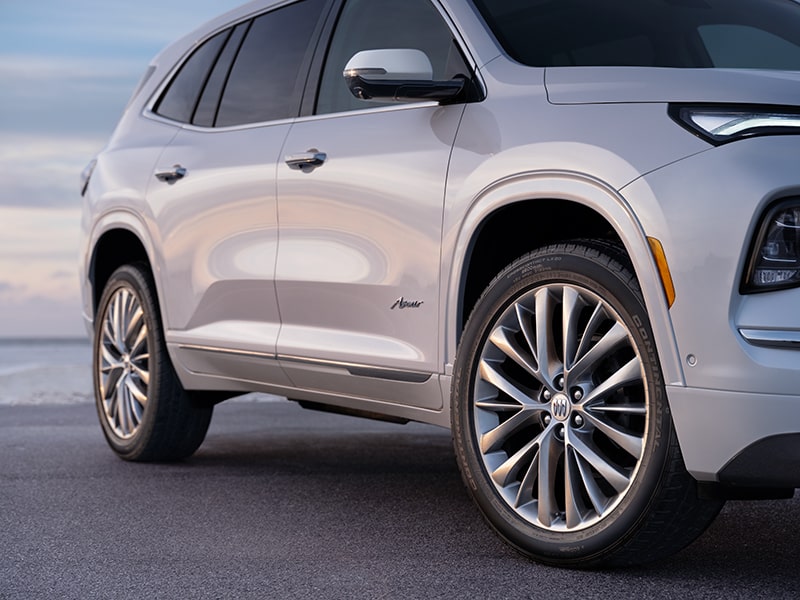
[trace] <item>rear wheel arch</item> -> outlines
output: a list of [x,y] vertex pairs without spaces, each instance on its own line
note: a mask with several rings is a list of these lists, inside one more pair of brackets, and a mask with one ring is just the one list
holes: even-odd
[[138,234],[127,228],[117,227],[106,231],[101,234],[94,245],[88,273],[92,288],[92,305],[95,315],[105,286],[112,274],[120,267],[127,264],[144,263],[153,271],[151,260],[143,242]]

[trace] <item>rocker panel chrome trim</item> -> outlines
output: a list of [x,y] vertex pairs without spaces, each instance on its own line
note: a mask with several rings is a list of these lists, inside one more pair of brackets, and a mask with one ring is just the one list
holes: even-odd
[[183,349],[220,354],[242,356],[267,360],[287,361],[296,363],[344,369],[353,376],[392,380],[411,383],[424,383],[432,377],[431,373],[398,370],[353,363],[308,358],[304,357],[259,352],[200,345],[190,344],[179,344],[178,348]]
[[304,364],[344,369],[352,375],[357,376],[392,380],[411,383],[423,383],[427,381],[432,377],[431,373],[411,371],[405,371],[387,368],[369,366],[361,364],[309,358],[289,355],[278,355],[278,360]]

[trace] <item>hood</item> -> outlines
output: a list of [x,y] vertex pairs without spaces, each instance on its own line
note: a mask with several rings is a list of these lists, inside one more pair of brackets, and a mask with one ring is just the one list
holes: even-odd
[[800,72],[729,69],[700,69],[621,67],[560,67],[545,69],[545,84],[549,101],[554,104],[635,103],[731,103],[800,106]]

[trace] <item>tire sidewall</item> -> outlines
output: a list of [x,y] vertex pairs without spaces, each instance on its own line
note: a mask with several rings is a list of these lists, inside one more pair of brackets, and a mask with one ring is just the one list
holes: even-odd
[[[590,257],[551,247],[535,253],[511,265],[495,279],[479,301],[466,327],[456,360],[451,411],[453,432],[457,456],[467,487],[489,522],[504,538],[520,551],[539,560],[556,564],[588,564],[612,553],[634,534],[645,516],[658,490],[667,456],[672,429],[663,381],[648,319],[642,300],[620,275],[594,261]],[[618,505],[598,523],[576,532],[552,532],[525,521],[512,510],[496,490],[480,456],[474,422],[473,394],[479,356],[496,321],[509,305],[523,294],[535,288],[554,283],[577,285],[592,291],[614,308],[627,324],[645,365],[648,390],[648,418],[645,449],[632,485]]]

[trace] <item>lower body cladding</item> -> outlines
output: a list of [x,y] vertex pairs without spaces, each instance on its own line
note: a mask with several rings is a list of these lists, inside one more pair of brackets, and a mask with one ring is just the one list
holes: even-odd
[[694,477],[703,482],[718,482],[730,487],[787,488],[800,487],[800,396],[742,393],[668,386],[667,391],[673,417],[686,467]]
[[228,392],[229,396],[251,392],[262,392],[286,397],[299,402],[306,408],[323,409],[359,416],[404,421],[417,421],[449,427],[449,411],[443,409],[443,398],[449,393],[450,376],[402,371],[385,368],[371,368],[361,365],[298,358],[251,351],[239,351],[183,342],[169,343],[172,359],[184,388],[192,390],[218,390]]

